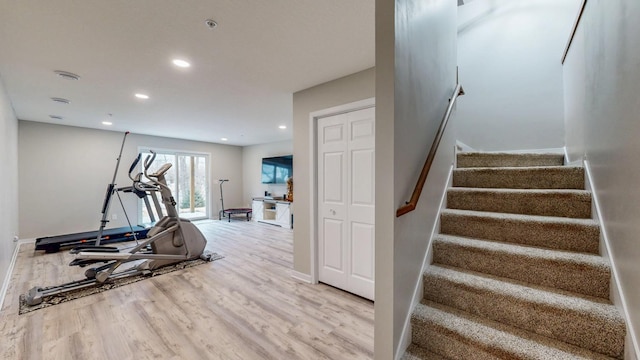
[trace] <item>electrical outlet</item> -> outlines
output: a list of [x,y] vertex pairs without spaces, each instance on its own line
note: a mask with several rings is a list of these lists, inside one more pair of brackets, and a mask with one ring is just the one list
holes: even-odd
[[115,213],[111,215],[111,220],[117,220],[117,213],[116,215]]

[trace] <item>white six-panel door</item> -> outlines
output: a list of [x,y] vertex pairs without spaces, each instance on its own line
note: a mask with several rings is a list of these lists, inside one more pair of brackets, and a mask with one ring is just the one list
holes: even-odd
[[319,281],[326,283],[372,300],[374,296],[375,265],[374,261],[375,215],[374,171],[375,157],[375,108],[365,109],[318,119],[317,139],[318,149],[318,239]]

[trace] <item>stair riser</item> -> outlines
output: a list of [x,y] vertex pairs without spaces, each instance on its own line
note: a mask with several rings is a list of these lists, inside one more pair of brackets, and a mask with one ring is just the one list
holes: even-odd
[[424,348],[413,345],[407,349],[407,351],[401,359],[404,360],[449,360],[434,353],[428,351]]
[[599,239],[600,231],[597,225],[574,224],[528,221],[516,219],[510,219],[442,213],[441,218],[441,227],[440,232],[444,234],[499,241],[564,250],[583,252],[598,254],[599,250]]
[[557,168],[530,168],[524,169],[512,168],[498,169],[494,168],[488,169],[455,169],[453,172],[453,187],[489,188],[535,189],[584,189],[584,168],[562,167]]
[[578,194],[570,193],[566,194],[528,193],[524,192],[520,193],[511,193],[484,191],[459,191],[454,188],[448,191],[447,196],[447,208],[454,209],[495,212],[530,215],[551,216],[573,218],[591,218],[591,196],[587,194]]
[[435,303],[427,301],[418,304],[411,318],[412,336],[415,344],[410,349],[423,349],[427,348],[433,352],[437,351],[448,355],[448,359],[456,359],[465,360],[481,358],[488,359],[569,360],[613,360],[610,357],[581,348],[556,340],[489,320],[478,318],[471,314]]
[[433,263],[447,265],[482,273],[508,278],[533,284],[555,288],[601,298],[608,299],[609,295],[610,268],[588,264],[533,257],[505,252],[499,252],[470,246],[466,247],[439,241],[436,239],[433,244]]
[[623,354],[625,330],[624,325],[590,313],[582,313],[564,308],[560,304],[553,306],[549,304],[535,303],[529,300],[499,293],[487,288],[472,287],[425,273],[424,280],[424,298],[439,303],[499,322],[516,327],[610,356],[617,357]]
[[515,354],[503,352],[501,357],[496,356],[496,349],[492,353],[486,352],[476,344],[459,336],[451,331],[433,323],[412,318],[412,342],[430,351],[444,356],[450,359],[463,359],[486,360],[509,359],[529,359],[526,357],[516,357]]
[[458,153],[457,158],[457,168],[485,167],[523,167],[546,166],[562,166],[564,162],[564,156],[557,154],[516,154],[494,153]]

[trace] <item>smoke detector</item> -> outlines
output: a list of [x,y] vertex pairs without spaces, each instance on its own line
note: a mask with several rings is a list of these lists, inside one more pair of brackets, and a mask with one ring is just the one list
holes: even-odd
[[210,29],[213,29],[217,27],[218,26],[217,22],[212,19],[209,19],[205,20],[205,22],[206,26]]

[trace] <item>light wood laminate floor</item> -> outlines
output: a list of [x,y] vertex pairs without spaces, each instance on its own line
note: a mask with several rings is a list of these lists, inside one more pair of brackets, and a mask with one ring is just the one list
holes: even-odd
[[18,316],[18,296],[35,285],[46,286],[81,278],[84,269],[66,266],[73,257],[66,251],[51,255],[33,251],[33,244],[22,244],[0,316],[0,355],[5,359],[308,359],[369,359],[373,357],[373,303],[325,285],[310,285],[292,278],[292,231],[256,222],[211,220],[197,223],[208,240],[208,249],[223,254],[226,258],[214,262],[148,279],[111,290]]

